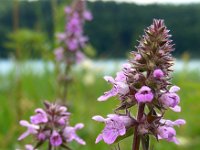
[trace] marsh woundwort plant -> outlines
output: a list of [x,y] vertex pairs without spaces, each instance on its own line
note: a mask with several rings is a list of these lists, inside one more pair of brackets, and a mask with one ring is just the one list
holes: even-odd
[[90,21],[92,18],[91,12],[86,9],[86,1],[84,0],[76,0],[72,3],[71,7],[67,7],[66,6],[65,11],[67,18],[67,22],[65,28],[65,32],[63,33],[59,33],[57,36],[59,42],[61,46],[54,51],[55,56],[57,61],[60,65],[61,69],[60,67],[58,78],[58,83],[59,95],[60,99],[64,104],[67,100],[67,90],[71,81],[71,75],[70,73],[72,65],[73,65],[82,61],[85,57],[84,53],[82,51],[85,46],[85,45],[88,40],[87,36],[84,35],[84,31],[83,29],[85,21]]
[[[67,110],[67,107],[59,105],[55,103],[44,102],[45,109],[39,108],[35,109],[36,114],[30,117],[30,123],[25,120],[20,120],[20,125],[26,127],[27,129],[18,139],[19,141],[23,139],[29,135],[34,135],[34,145],[31,144],[25,145],[26,150],[35,150],[45,143],[47,142],[48,144],[47,150],[58,150],[59,148],[70,149],[68,143],[74,140],[80,144],[85,145],[85,141],[78,137],[75,131],[83,128],[84,124],[80,123],[77,124],[73,127],[69,125],[69,118],[70,114]],[[60,94],[58,98],[62,103],[63,105],[67,105],[66,101],[67,99],[67,91],[69,87],[70,81],[70,73],[72,65],[76,63],[81,61],[84,57],[84,55],[81,51],[84,46],[86,41],[87,41],[87,37],[83,35],[83,27],[85,20],[91,20],[92,16],[90,12],[86,9],[86,0],[74,0],[71,6],[65,8],[65,12],[67,16],[67,21],[64,33],[58,34],[58,39],[61,45],[55,52],[56,59],[60,64],[61,66],[64,65],[64,69],[60,68],[59,80],[59,84]]]
[[[105,76],[104,79],[114,86],[111,90],[106,92],[98,98],[98,101],[105,101],[109,98],[114,96],[119,98],[120,106],[115,109],[115,113],[107,115],[107,119],[99,115],[93,117],[94,120],[105,123],[105,127],[96,139],[96,143],[102,140],[108,144],[114,143],[128,136],[133,135],[133,139],[132,150],[140,150],[140,144],[144,150],[149,150],[149,136],[152,135],[158,140],[163,139],[178,144],[179,142],[176,136],[176,132],[173,126],[179,126],[185,124],[185,120],[181,119],[173,121],[164,119],[165,112],[169,109],[175,112],[180,112],[181,108],[179,105],[180,99],[177,93],[180,89],[179,87],[171,83],[171,74],[172,72],[171,67],[173,64],[173,58],[170,53],[174,50],[172,42],[170,39],[169,31],[166,27],[163,20],[154,19],[152,25],[145,30],[145,34],[140,38],[139,44],[136,48],[136,51],[131,52],[129,62],[123,65],[123,70],[117,73],[115,78],[109,76]],[[131,111],[136,108],[138,113],[134,116]]]

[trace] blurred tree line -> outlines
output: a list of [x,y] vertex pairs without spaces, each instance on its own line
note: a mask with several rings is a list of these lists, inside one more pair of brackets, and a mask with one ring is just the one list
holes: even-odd
[[[88,2],[88,7],[92,12],[94,17],[93,21],[86,24],[86,35],[89,36],[91,45],[97,50],[98,57],[125,57],[126,53],[130,51],[133,46],[137,44],[137,40],[139,39],[139,35],[143,34],[143,29],[151,24],[153,18],[158,18],[165,19],[166,26],[172,31],[170,32],[173,36],[172,39],[174,40],[176,51],[173,53],[177,56],[181,56],[186,50],[192,57],[200,57],[200,45],[198,41],[200,40],[200,4],[180,5],[159,5],[155,4],[149,5],[140,5],[124,3],[106,2],[97,1],[99,2]],[[19,27],[22,28],[34,29],[36,31],[41,31],[47,35],[47,39],[51,45],[52,49],[55,38],[55,31],[62,32],[64,29],[65,17],[63,9],[66,4],[66,0],[56,0],[57,3],[56,8],[57,11],[56,20],[53,16],[52,0],[42,0],[31,2],[23,1],[19,1]],[[9,57],[9,47],[6,47],[4,43],[8,42],[8,35],[13,29],[13,3],[9,0],[1,1],[0,10],[0,23],[1,21],[0,30],[0,57]]]

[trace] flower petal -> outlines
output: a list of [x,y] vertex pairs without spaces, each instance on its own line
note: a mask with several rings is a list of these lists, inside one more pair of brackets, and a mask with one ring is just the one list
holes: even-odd
[[179,91],[180,89],[180,87],[176,86],[172,86],[169,91],[170,93],[174,93]]
[[115,83],[115,79],[114,81],[113,77],[109,76],[104,76],[104,79],[108,82],[112,83],[113,85]]
[[172,107],[174,108],[170,107],[169,108],[175,112],[181,112],[181,107],[177,105],[178,106]]
[[103,139],[103,138],[102,134],[99,134],[96,139],[95,144],[96,144]]
[[105,143],[110,144],[114,143],[114,142],[117,138],[119,136],[118,132],[113,131],[115,130],[111,130],[109,131],[105,131],[101,134],[103,134],[103,138]]
[[117,95],[117,92],[116,88],[112,88],[111,90],[104,93],[104,95],[103,95],[98,98],[98,101],[105,101],[109,98]]
[[105,120],[102,116],[96,115],[97,116],[93,116],[92,119],[99,122],[105,122]]

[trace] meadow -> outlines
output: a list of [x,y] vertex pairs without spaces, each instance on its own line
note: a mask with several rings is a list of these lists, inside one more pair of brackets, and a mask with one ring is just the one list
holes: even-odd
[[[34,108],[43,107],[43,101],[48,100],[52,102],[56,100],[56,83],[57,73],[45,67],[42,74],[30,71],[28,68],[23,68],[20,73],[15,70],[3,75],[0,75],[0,103],[1,107],[0,112],[0,140],[1,150],[12,150],[18,148],[22,148],[24,144],[31,142],[31,137],[20,142],[16,140],[23,131],[27,130],[19,125],[19,120],[21,119],[28,120],[30,115],[34,115]],[[103,72],[94,68],[86,69],[88,68],[81,68],[78,70],[73,71],[73,83],[68,92],[68,104],[69,110],[72,114],[70,124],[73,126],[76,122],[81,122],[85,124],[84,128],[77,133],[87,142],[87,146],[81,146],[74,142],[69,145],[73,150],[106,150],[115,149],[115,145],[106,145],[103,141],[95,145],[95,140],[97,136],[102,130],[104,125],[96,122],[91,119],[94,115],[100,115],[105,116],[109,113],[112,113],[115,106],[119,104],[119,100],[112,98],[105,102],[98,102],[97,99],[102,93],[111,88],[103,79]],[[180,141],[180,145],[176,145],[162,140],[155,144],[156,140],[154,138],[151,148],[153,150],[159,150],[157,149],[167,150],[171,149],[176,150],[186,150],[190,149],[195,150],[199,150],[200,144],[200,124],[199,120],[200,106],[199,99],[200,101],[200,73],[197,71],[189,71],[187,69],[173,73],[173,83],[181,87],[180,95],[182,111],[179,113],[175,113],[169,110],[165,116],[173,120],[180,118],[184,118],[187,122],[184,126],[177,128],[177,136]],[[132,136],[119,143],[122,150],[131,149]],[[114,71],[111,75],[115,75]]]

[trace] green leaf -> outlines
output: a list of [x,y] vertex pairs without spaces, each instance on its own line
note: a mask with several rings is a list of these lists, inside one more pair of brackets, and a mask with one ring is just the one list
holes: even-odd
[[149,150],[149,135],[143,135],[145,136],[141,136],[142,146],[143,150]]

